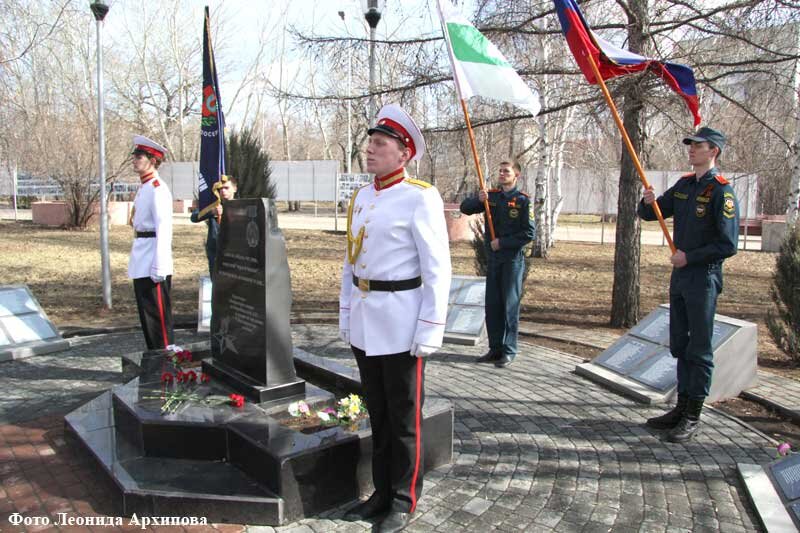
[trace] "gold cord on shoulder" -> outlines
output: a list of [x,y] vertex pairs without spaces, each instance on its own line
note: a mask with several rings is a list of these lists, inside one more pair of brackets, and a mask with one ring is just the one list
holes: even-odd
[[347,222],[347,255],[348,261],[351,265],[355,263],[361,251],[365,229],[362,225],[358,235],[354,238],[351,230],[353,209],[359,189],[356,189],[353,194],[348,207]]

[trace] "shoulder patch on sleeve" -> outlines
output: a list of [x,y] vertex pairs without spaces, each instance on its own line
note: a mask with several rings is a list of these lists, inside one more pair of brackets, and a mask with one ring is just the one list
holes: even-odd
[[530,198],[530,195],[524,192],[520,191],[519,190],[519,194],[527,198]]
[[715,177],[716,181],[723,185],[726,185],[730,183],[728,180],[721,175],[716,175]]
[[727,218],[733,218],[735,215],[735,203],[733,198],[728,197],[724,199],[723,206],[723,215]]
[[418,179],[411,178],[404,180],[408,182],[408,183],[424,189],[428,188],[433,186],[429,183]]
[[153,188],[156,188],[160,186],[160,182],[156,179],[152,180],[152,182]]

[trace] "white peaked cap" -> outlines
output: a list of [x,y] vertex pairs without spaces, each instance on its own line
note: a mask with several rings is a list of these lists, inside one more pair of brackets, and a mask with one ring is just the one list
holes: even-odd
[[370,135],[375,132],[380,132],[397,139],[412,151],[412,155],[411,160],[419,160],[425,154],[425,142],[420,129],[408,113],[397,104],[387,104],[381,108],[376,117],[376,124],[367,131]]
[[161,145],[142,135],[136,135],[133,137],[134,151],[143,151],[161,160],[163,160],[167,152],[167,149]]

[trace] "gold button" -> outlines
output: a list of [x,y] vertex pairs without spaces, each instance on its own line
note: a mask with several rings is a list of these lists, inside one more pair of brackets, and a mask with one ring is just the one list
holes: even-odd
[[365,269],[367,265],[363,263],[361,265],[362,270],[363,269]]
[[366,248],[362,248],[361,252],[364,253],[368,252],[367,251],[367,249]]
[[367,218],[365,221],[365,224],[370,222],[369,218],[368,220]]

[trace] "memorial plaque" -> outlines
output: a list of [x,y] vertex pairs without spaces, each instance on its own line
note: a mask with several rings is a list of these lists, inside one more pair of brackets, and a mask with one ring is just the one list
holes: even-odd
[[0,317],[8,316],[21,315],[29,313],[38,313],[40,308],[37,302],[35,301],[26,288],[2,288],[0,291]]
[[795,521],[800,523],[800,503],[795,503],[790,506],[790,509],[794,517]]
[[30,313],[25,315],[17,316],[5,317],[0,320],[4,328],[8,333],[13,343],[18,344],[54,338],[58,337],[58,333],[48,320],[35,313]]
[[[669,306],[661,305],[645,317],[624,336],[590,362],[577,365],[575,369],[577,373],[621,391],[641,401],[658,403],[666,401],[673,395],[677,380],[677,359],[673,358],[669,350]],[[737,397],[742,391],[755,385],[757,381],[757,326],[753,323],[721,315],[715,315],[712,343],[715,368],[707,401],[713,402]]]
[[449,309],[445,328],[447,332],[478,336],[481,335],[484,322],[484,312],[483,308],[471,306],[452,305]]
[[658,308],[630,330],[631,334],[658,344],[669,345],[669,310],[664,308]]
[[712,341],[712,349],[715,350],[725,342],[738,328],[733,325],[718,321],[714,322]]
[[595,359],[595,363],[610,369],[623,375],[627,374],[658,349],[660,346],[645,341],[629,337],[623,337]]
[[454,304],[460,292],[460,290],[463,284],[463,279],[458,278],[457,276],[452,276],[451,283],[449,291],[449,297],[448,302],[452,304],[453,302]]
[[37,301],[26,286],[0,286],[0,361],[59,351],[69,347],[68,341],[62,339],[58,331],[49,320]]
[[485,317],[485,278],[474,276],[453,276],[450,288],[448,311],[445,329],[444,342],[476,345],[483,333]]
[[210,373],[225,380],[248,396],[263,401],[302,393],[305,389],[303,380],[298,380],[294,369],[290,329],[291,285],[284,237],[278,226],[274,201],[267,199],[241,199],[226,202],[221,223],[212,293],[211,342],[213,360],[208,363]]
[[481,277],[467,277],[455,276],[451,282],[450,301],[451,304],[468,305],[484,307],[485,303],[485,278]]
[[793,454],[771,465],[770,468],[775,479],[785,499],[791,501],[800,498],[800,454]]
[[197,332],[206,332],[210,331],[212,309],[211,305],[212,297],[212,283],[209,276],[200,276],[199,281],[198,306],[198,323]]
[[633,379],[661,391],[666,391],[676,386],[677,382],[677,359],[673,357],[668,349],[662,349],[645,361],[628,376]]

